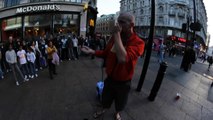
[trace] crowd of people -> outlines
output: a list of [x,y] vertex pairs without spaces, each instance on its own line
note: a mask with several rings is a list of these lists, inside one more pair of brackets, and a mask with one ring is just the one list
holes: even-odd
[[[3,41],[1,45],[0,53],[0,79],[4,79],[4,75],[9,72],[12,71],[16,84],[17,85],[18,85],[23,82],[25,82],[36,77],[38,77],[38,71],[44,69],[48,67],[49,69],[50,79],[53,79],[53,74],[56,74],[55,64],[59,64],[54,62],[53,63],[54,55],[58,56],[58,60],[60,60],[60,62],[72,60],[78,60],[81,53],[80,51],[80,47],[85,46],[91,47],[95,49],[103,49],[105,45],[105,41],[104,38],[93,39],[89,38],[84,38],[82,35],[78,37],[74,34],[70,34],[68,35],[61,35],[53,36],[45,37],[47,36],[41,37],[35,37],[29,40],[22,40],[18,38],[14,39],[13,36],[9,36],[8,40]],[[21,80],[17,79],[20,78]]]

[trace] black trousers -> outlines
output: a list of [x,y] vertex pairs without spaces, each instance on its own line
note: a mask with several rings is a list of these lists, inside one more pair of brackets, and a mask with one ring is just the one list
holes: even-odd
[[56,69],[55,64],[52,63],[52,59],[48,59],[48,63],[49,71],[50,78],[53,78],[53,74],[56,74]]
[[110,107],[114,100],[115,104],[116,113],[117,112],[118,112],[122,111],[125,107],[127,103],[129,91],[130,91],[131,81],[132,80],[124,81],[118,81],[112,80],[112,79],[108,77],[104,82],[104,85],[102,97],[102,104],[104,108],[110,108]]

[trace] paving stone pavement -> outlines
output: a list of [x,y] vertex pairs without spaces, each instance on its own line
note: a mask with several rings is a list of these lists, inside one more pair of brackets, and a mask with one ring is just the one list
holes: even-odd
[[[40,71],[38,78],[32,79],[30,81],[19,86],[15,86],[14,82],[10,73],[5,76],[5,79],[0,81],[0,120],[93,120],[92,113],[101,107],[96,97],[96,90],[95,86],[97,81],[101,80],[101,60],[97,59],[91,60],[90,57],[80,57],[80,60],[62,62],[57,68],[58,75],[51,81],[48,77],[48,73],[47,69]],[[149,68],[141,92],[136,92],[135,90],[137,86],[142,69],[143,63],[143,58],[140,58],[135,70],[135,73],[132,82],[132,88],[129,97],[128,103],[125,109],[122,113],[123,120],[213,120],[213,88],[210,87],[211,81],[207,78],[193,71],[185,72],[179,69],[180,61],[176,62],[168,58],[168,68],[157,96],[154,102],[150,102],[147,98],[149,95],[155,80],[159,67],[159,63],[157,62],[157,58],[152,56],[151,58]],[[107,120],[113,120],[114,108],[114,104],[100,119]],[[181,94],[180,99],[176,100],[175,98],[177,93]],[[177,57],[176,59],[181,59]]]

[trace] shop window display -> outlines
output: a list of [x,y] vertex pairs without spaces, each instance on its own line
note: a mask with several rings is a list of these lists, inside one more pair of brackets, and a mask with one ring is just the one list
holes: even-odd
[[79,18],[78,14],[57,14],[55,15],[54,24],[54,32],[60,34],[69,34],[71,33],[78,34],[79,30]]

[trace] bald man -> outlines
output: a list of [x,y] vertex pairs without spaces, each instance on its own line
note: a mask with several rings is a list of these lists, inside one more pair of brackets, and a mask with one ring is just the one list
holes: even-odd
[[135,24],[135,17],[128,13],[121,13],[117,19],[118,23],[116,23],[112,32],[113,34],[110,40],[105,49],[106,50],[99,50],[95,51],[88,47],[84,46],[80,49],[84,52],[88,54],[93,54],[98,57],[105,59],[106,65],[106,71],[107,77],[104,82],[104,86],[102,96],[102,100],[103,110],[99,111],[94,114],[94,118],[98,118],[99,117],[104,113],[106,109],[110,107],[114,100],[115,104],[115,119],[117,120],[121,120],[121,116],[120,113],[124,108],[125,107],[127,102],[128,96],[130,90],[131,82],[134,71],[135,66],[139,56],[143,54],[144,50],[144,46],[145,44],[134,32],[133,28]]

